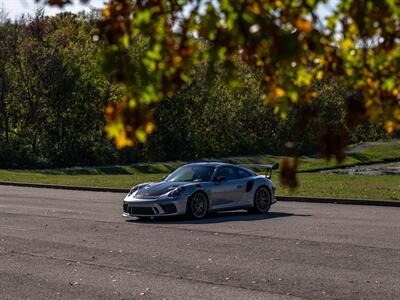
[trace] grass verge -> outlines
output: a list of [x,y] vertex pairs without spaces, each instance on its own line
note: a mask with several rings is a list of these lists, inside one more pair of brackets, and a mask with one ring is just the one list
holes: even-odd
[[360,199],[383,200],[395,200],[400,201],[400,180],[399,176],[380,176],[358,175],[328,174],[316,173],[301,173],[299,176],[300,185],[293,193],[287,187],[278,186],[278,195],[284,195],[318,197],[341,198]]
[[[363,199],[392,200],[396,200],[400,201],[400,180],[398,176],[379,176],[357,175],[327,174],[317,173],[299,173],[300,187],[293,192],[288,189],[279,185],[277,175],[272,179],[278,186],[277,194],[282,195],[320,197]],[[0,170],[0,181],[8,181],[55,184],[85,186],[129,188],[138,183],[153,181],[158,181],[167,174],[165,173],[152,173],[148,174],[140,173],[130,174],[98,175],[76,175],[54,174],[46,174],[34,172]]]
[[91,174],[51,174],[39,172],[27,171],[19,171],[0,170],[0,181],[25,182],[33,183],[54,184],[64,185],[85,186],[103,187],[128,188],[140,183],[154,181],[160,181],[167,173],[152,173],[148,174],[144,173],[126,174],[99,174],[95,175]]

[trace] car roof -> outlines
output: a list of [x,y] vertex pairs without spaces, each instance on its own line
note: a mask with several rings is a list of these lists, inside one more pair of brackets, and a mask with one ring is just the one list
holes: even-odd
[[202,166],[210,166],[215,167],[223,165],[230,165],[234,166],[232,164],[222,163],[224,162],[212,161],[196,161],[194,162],[190,162],[185,166],[193,166],[197,165]]
[[224,166],[228,166],[235,167],[243,169],[248,170],[247,168],[243,167],[240,165],[238,165],[227,163],[215,161],[197,161],[195,162],[191,162],[185,165],[186,166],[192,166],[196,165],[203,166],[217,167]]

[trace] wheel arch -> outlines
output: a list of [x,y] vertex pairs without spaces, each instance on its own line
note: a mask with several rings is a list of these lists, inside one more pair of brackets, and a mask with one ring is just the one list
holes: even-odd
[[186,204],[186,215],[188,212],[189,206],[191,199],[195,193],[203,193],[201,194],[205,195],[207,202],[207,211],[211,210],[210,209],[210,202],[209,197],[207,193],[204,189],[200,188],[196,188],[198,189],[193,190],[189,196]]
[[196,188],[198,189],[193,190],[189,196],[188,197],[189,200],[194,194],[200,192],[198,193],[203,193],[205,196],[207,200],[208,204],[210,204],[209,201],[209,197],[207,193],[204,189],[200,188]]
[[269,191],[271,194],[271,187],[269,186],[265,183],[263,183],[259,184],[256,188],[255,191],[262,187],[266,187]]
[[271,187],[270,187],[265,183],[260,183],[254,190],[252,202],[252,206],[254,209],[255,205],[255,197],[258,190],[263,187],[267,188],[267,189],[270,194],[271,199],[273,196],[272,192]]

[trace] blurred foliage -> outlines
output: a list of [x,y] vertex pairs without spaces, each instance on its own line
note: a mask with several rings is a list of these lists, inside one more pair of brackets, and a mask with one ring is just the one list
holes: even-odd
[[[300,1],[284,0],[267,1],[259,0],[216,1],[210,0],[111,0],[106,3],[99,26],[99,35],[105,43],[104,55],[105,65],[104,71],[123,86],[124,95],[118,103],[111,104],[106,110],[108,136],[114,139],[118,148],[133,145],[136,140],[145,141],[154,128],[151,105],[174,95],[181,86],[193,80],[193,68],[197,65],[207,62],[211,73],[217,64],[222,63],[226,71],[223,79],[231,86],[244,84],[235,77],[235,62],[238,58],[249,66],[252,72],[260,72],[264,102],[274,107],[274,111],[285,118],[291,105],[312,103],[317,95],[313,88],[313,82],[333,77],[346,83],[355,92],[346,98],[346,126],[353,127],[367,119],[374,121],[383,118],[386,131],[391,134],[400,127],[400,4],[398,0],[341,0],[325,20],[321,20],[317,12],[318,7],[328,2],[327,0],[304,0]],[[321,127],[320,140],[324,145],[320,154],[328,159],[334,155],[338,161],[343,160],[348,137],[343,127],[332,127],[325,124]],[[133,65],[128,49],[137,39],[139,35],[146,40],[147,46],[142,58],[149,81],[145,84],[132,75]],[[61,5],[72,2],[68,0],[48,0],[49,4]],[[303,120],[302,128],[319,113],[314,112]]]
[[[189,76],[196,80],[188,80],[162,101],[154,102],[143,102],[126,94],[127,87],[119,82],[112,84],[104,78],[101,70],[117,68],[111,77],[118,77],[118,65],[128,67],[130,79],[144,94],[154,80],[145,59],[149,48],[149,39],[139,34],[135,36],[135,40],[125,49],[129,64],[122,57],[110,55],[116,60],[106,59],[108,49],[104,41],[98,38],[98,13],[76,15],[65,13],[52,17],[45,17],[40,9],[35,16],[24,16],[15,23],[0,14],[0,166],[5,167],[48,167],[126,163],[141,161],[188,160],[236,155],[251,155],[259,153],[293,156],[325,151],[320,128],[327,126],[342,129],[350,143],[380,139],[386,136],[381,119],[374,125],[363,119],[361,124],[349,128],[346,110],[348,96],[359,97],[346,82],[334,79],[313,80],[312,88],[316,98],[310,102],[299,101],[286,107],[284,120],[274,106],[265,105],[265,86],[263,70],[252,68],[238,56],[231,58],[231,65],[221,61],[201,60],[190,69]],[[283,177],[290,186],[294,184],[297,164],[289,160]],[[130,145],[134,147],[119,150],[105,137],[115,134],[117,146]],[[120,127],[108,126],[104,132],[104,111],[109,124],[116,122]],[[202,42],[198,46],[208,50],[207,42]],[[227,74],[236,80],[235,85],[227,78]],[[135,139],[148,142],[144,143],[133,142]],[[123,124],[128,120],[130,129]],[[151,136],[147,134],[158,128]]]

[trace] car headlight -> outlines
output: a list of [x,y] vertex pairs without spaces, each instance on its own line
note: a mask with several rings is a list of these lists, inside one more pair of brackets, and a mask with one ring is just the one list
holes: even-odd
[[129,192],[127,196],[129,197],[130,196],[135,192],[138,190],[138,186],[134,186]]
[[140,184],[135,186],[129,191],[128,196],[130,196],[138,190],[143,187],[147,185],[148,184]]
[[168,194],[169,197],[176,197],[182,194],[185,190],[185,188],[183,187],[179,187],[175,189]]

